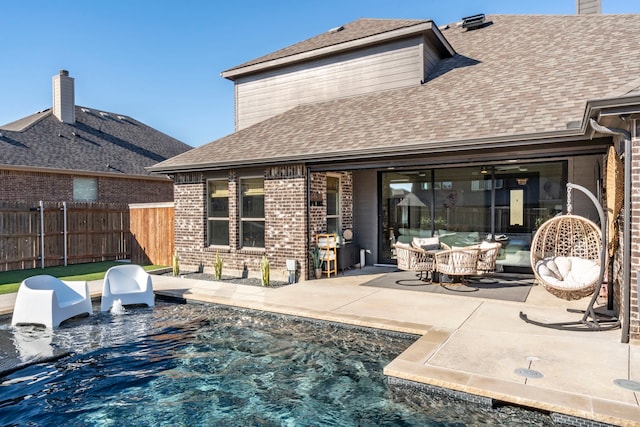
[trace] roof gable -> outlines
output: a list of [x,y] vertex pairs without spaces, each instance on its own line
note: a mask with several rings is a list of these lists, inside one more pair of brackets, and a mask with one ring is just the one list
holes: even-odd
[[234,79],[239,76],[314,58],[322,56],[331,55],[349,50],[421,33],[426,33],[443,54],[452,55],[453,51],[447,41],[442,36],[431,20],[369,19],[363,18],[335,28],[316,36],[226,70],[221,73],[224,78]]

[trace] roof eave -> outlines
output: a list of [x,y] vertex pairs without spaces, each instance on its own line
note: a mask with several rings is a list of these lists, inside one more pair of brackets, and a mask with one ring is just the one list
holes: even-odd
[[114,178],[139,179],[144,180],[151,180],[155,181],[162,180],[168,180],[168,178],[164,176],[160,177],[155,175],[139,175],[119,173],[100,172],[96,171],[82,170],[73,170],[54,168],[40,167],[36,167],[21,165],[0,164],[0,170],[6,170],[24,172],[36,172],[69,175],[77,175],[90,176]]
[[329,55],[333,55],[347,51],[360,48],[379,43],[412,36],[431,31],[438,42],[440,43],[439,50],[451,56],[455,55],[455,51],[437,27],[432,21],[426,21],[409,27],[405,27],[387,32],[317,49],[242,67],[234,68],[221,72],[221,76],[230,80],[234,80],[245,75],[263,72],[269,69],[285,66],[315,58]]
[[402,155],[415,155],[427,153],[456,152],[480,149],[496,149],[508,147],[521,147],[533,144],[546,144],[562,142],[577,141],[585,138],[586,124],[585,123],[579,128],[566,130],[527,134],[498,136],[460,141],[453,145],[451,141],[445,141],[427,142],[388,148],[382,150],[378,148],[348,151],[316,153],[305,156],[285,156],[257,159],[246,159],[235,161],[161,166],[155,165],[146,169],[152,173],[169,174],[229,169],[243,167],[250,167],[269,166],[281,164],[325,162],[360,159],[370,159],[376,157],[386,157]]

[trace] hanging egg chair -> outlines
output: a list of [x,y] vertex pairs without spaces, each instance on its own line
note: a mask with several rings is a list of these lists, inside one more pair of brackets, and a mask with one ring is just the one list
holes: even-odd
[[[581,320],[556,323],[547,323],[531,319],[524,313],[520,311],[520,318],[526,322],[540,326],[563,330],[582,331],[598,331],[614,329],[621,326],[616,314],[597,312],[595,305],[604,276],[606,265],[606,220],[603,210],[595,196],[585,188],[575,184],[567,183],[567,214],[554,217],[541,225],[534,236],[531,246],[530,258],[531,266],[538,283],[555,296],[567,300],[575,300],[592,295],[586,311],[567,310],[571,312],[582,312]],[[601,225],[599,226],[589,219],[572,214],[571,192],[574,188],[581,191],[590,198],[598,211]]]
[[586,218],[571,214],[566,214],[552,218],[541,225],[535,235],[531,244],[530,260],[534,274],[538,282],[548,291],[557,297],[567,300],[576,300],[593,294],[599,284],[601,266],[602,236],[600,228],[592,221]]

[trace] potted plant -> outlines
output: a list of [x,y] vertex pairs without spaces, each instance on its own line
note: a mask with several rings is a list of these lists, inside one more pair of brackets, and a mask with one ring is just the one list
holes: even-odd
[[315,246],[311,251],[310,249],[310,253],[312,260],[312,264],[313,266],[316,279],[320,279],[322,275],[322,260],[319,247]]

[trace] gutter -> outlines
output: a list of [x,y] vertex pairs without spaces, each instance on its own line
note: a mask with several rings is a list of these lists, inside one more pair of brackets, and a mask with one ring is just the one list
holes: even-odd
[[600,125],[595,119],[591,118],[589,123],[594,131],[604,134],[622,136],[624,144],[623,150],[624,158],[624,196],[623,219],[624,224],[623,235],[623,282],[622,286],[623,296],[623,312],[622,334],[621,343],[629,343],[630,321],[630,316],[631,310],[630,306],[631,294],[630,278],[631,252],[631,223],[630,218],[631,206],[631,136],[629,132],[623,129],[614,128],[610,128]]
[[160,177],[155,174],[145,175],[128,174],[124,173],[105,172],[77,169],[62,169],[56,168],[21,165],[20,166],[5,164],[0,164],[0,170],[4,170],[22,172],[34,172],[63,175],[88,176],[96,177],[117,178],[121,179],[121,178],[156,181],[165,181],[170,180],[165,176]]
[[529,147],[535,144],[544,145],[585,141],[585,130],[578,128],[574,129],[515,135],[504,135],[463,140],[445,140],[429,142],[424,141],[392,147],[376,147],[356,150],[327,152],[284,155],[274,157],[232,160],[223,162],[187,163],[176,165],[165,165],[161,163],[145,168],[148,172],[166,174],[196,172],[225,169],[237,167],[258,167],[281,164],[294,163],[330,162],[350,160],[362,160],[400,155],[404,156],[419,155],[433,153],[450,153],[467,151],[477,149],[488,150],[495,149],[504,150],[508,148]]

